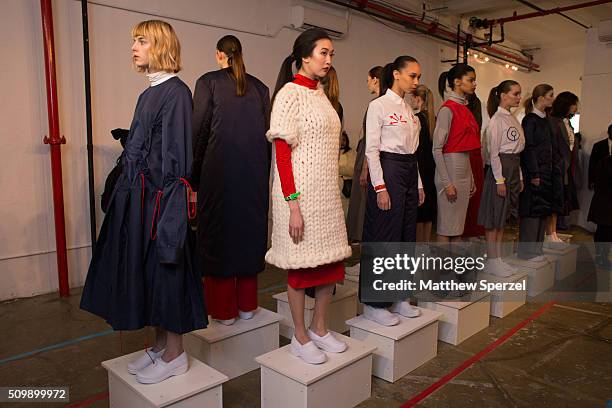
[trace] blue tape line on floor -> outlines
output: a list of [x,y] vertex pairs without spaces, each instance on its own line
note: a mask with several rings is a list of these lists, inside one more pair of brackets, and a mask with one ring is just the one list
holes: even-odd
[[[111,334],[115,332],[112,328],[111,330],[104,331],[80,337],[55,344],[51,345],[3,359],[0,359],[0,365],[10,362],[25,358],[40,353],[54,350],[62,348],[68,346],[87,340]],[[286,284],[281,284],[257,290],[261,294],[274,291],[281,288],[286,287]]]
[[0,365],[13,361],[28,357],[39,353],[54,350],[78,343],[90,339],[107,335],[114,333],[114,330],[109,330],[92,334],[69,340],[48,346],[31,351],[6,358],[0,360]]

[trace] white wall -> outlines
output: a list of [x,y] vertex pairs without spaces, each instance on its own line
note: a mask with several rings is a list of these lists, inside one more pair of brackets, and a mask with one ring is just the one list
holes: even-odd
[[[101,193],[105,177],[120,152],[119,144],[110,137],[110,129],[129,126],[138,94],[147,86],[146,79],[132,70],[130,61],[131,27],[141,20],[163,16],[174,26],[182,43],[184,68],[180,76],[192,89],[199,75],[216,68],[213,56],[216,40],[229,32],[239,37],[243,45],[247,70],[273,88],[281,61],[289,54],[297,32],[283,27],[289,22],[291,0],[235,0],[213,1],[185,0],[174,2],[159,0],[99,0],[89,7],[94,149],[97,195]],[[0,260],[0,300],[57,291],[52,193],[48,147],[41,142],[47,128],[40,8],[38,0],[3,0],[0,18],[0,33],[5,40],[1,46],[0,87],[3,91],[3,107],[0,111],[0,135],[5,151],[0,178]],[[90,257],[88,193],[82,54],[80,2],[72,0],[55,0],[53,4],[60,111],[60,128],[68,143],[62,147],[66,221],[71,287],[82,285]],[[349,32],[344,39],[335,41],[336,53],[334,63],[339,75],[346,128],[354,144],[358,137],[364,110],[370,98],[365,87],[366,72],[372,65],[382,65],[400,54],[413,55],[422,63],[424,83],[435,88],[439,66],[439,45],[424,37],[406,34],[387,28],[359,14],[353,14]],[[98,228],[103,216],[98,208]],[[257,34],[233,31],[231,27]]]

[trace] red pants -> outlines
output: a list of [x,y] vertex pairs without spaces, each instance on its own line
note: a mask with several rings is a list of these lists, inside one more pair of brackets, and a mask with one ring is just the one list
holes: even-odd
[[246,277],[237,277],[223,278],[210,276],[206,276],[203,281],[206,305],[208,313],[213,319],[226,320],[236,318],[239,310],[245,312],[253,311],[258,307],[257,290],[257,275]]

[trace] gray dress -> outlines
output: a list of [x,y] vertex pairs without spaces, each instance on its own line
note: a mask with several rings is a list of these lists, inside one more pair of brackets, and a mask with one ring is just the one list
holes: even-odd
[[[472,183],[472,174],[469,157],[469,152],[463,152],[443,153],[443,148],[447,141],[452,121],[453,114],[449,108],[443,106],[438,113],[433,138],[433,155],[436,166],[434,181],[437,193],[437,217],[436,230],[438,235],[449,236],[459,236],[463,233]],[[450,184],[454,185],[457,191],[457,199],[452,203],[448,200],[444,188]],[[445,100],[449,99],[461,104],[465,104],[465,99],[452,92],[445,94]]]

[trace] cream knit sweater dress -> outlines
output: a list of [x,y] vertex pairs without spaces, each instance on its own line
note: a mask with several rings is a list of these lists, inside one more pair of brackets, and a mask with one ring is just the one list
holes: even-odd
[[270,126],[267,136],[270,141],[279,138],[285,140],[292,148],[291,157],[296,190],[302,193],[299,199],[301,212],[304,220],[304,236],[301,242],[294,244],[289,234],[289,207],[283,196],[274,150],[272,166],[273,180],[271,195],[273,220],[271,247],[266,255],[266,261],[280,268],[287,269],[311,268],[340,261],[352,255],[348,242],[338,183],[339,166],[338,161],[341,125],[337,114],[320,86],[315,90],[293,83],[287,83],[277,94],[273,105]]

